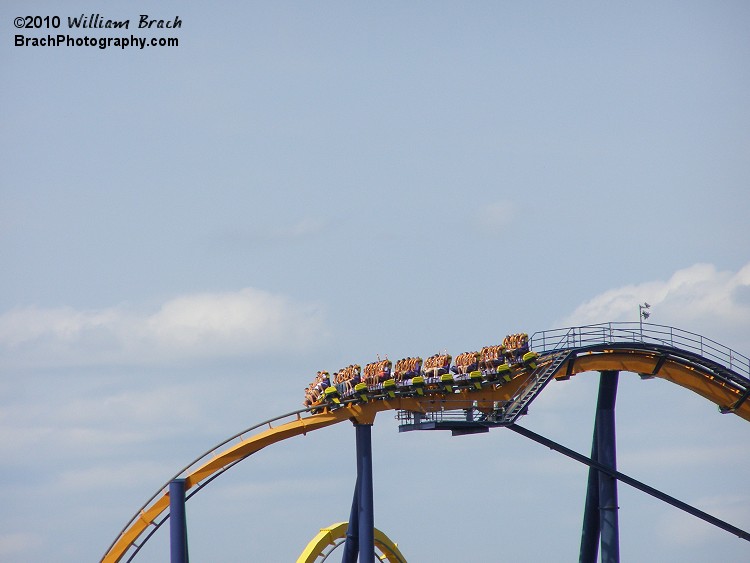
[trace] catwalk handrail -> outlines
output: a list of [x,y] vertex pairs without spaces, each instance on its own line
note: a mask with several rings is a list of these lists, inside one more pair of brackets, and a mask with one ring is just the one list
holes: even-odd
[[535,332],[530,338],[530,348],[539,353],[548,353],[561,350],[605,344],[637,343],[671,347],[695,353],[745,377],[750,379],[750,358],[732,349],[704,336],[674,327],[649,323],[629,322],[610,322],[597,324],[569,327]]

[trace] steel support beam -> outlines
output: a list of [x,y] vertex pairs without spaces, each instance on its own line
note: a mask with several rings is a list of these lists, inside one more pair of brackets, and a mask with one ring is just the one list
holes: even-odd
[[372,425],[365,425],[355,424],[357,465],[357,477],[342,559],[342,563],[357,563],[358,554],[360,563],[374,563],[374,517],[371,432]]
[[[617,563],[619,559],[619,523],[617,511],[617,481],[613,475],[601,472],[590,466],[588,477],[586,498],[579,559],[580,563],[596,563],[601,542],[602,563]],[[616,470],[615,405],[619,371],[605,371],[600,373],[600,380],[591,453],[591,459],[612,470]]]
[[169,483],[169,497],[170,507],[169,511],[170,525],[170,563],[188,563],[189,559],[188,554],[187,529],[185,504],[186,502],[186,496],[185,479],[175,479]]
[[506,428],[588,466],[596,469],[600,472],[611,475],[619,481],[673,506],[742,539],[750,542],[750,532],[743,530],[673,497],[625,474],[607,467],[573,450],[525,428],[521,427],[516,424],[510,424]]
[[[350,514],[342,559],[342,563],[356,563],[359,550],[359,501],[360,489],[358,476],[355,486]],[[358,474],[360,472],[358,466]]]
[[[598,463],[616,472],[616,446],[615,405],[619,371],[603,371],[600,375],[600,381],[595,428]],[[601,563],[619,563],[619,531],[617,481],[613,475],[598,472]]]
[[371,431],[372,425],[355,424],[356,434],[358,466],[360,472],[358,476],[359,492],[359,563],[374,563],[375,559],[374,550],[374,512],[373,489],[372,454]]
[[[596,563],[598,554],[600,531],[599,504],[599,487],[598,472],[590,467],[588,475],[587,488],[579,559],[579,563]],[[597,431],[595,427],[592,443],[591,456],[592,461],[598,459]]]

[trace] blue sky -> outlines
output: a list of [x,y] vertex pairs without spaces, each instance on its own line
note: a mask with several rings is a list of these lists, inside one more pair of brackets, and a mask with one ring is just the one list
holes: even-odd
[[[171,475],[207,448],[247,426],[296,408],[313,373],[375,358],[464,351],[500,341],[506,334],[593,322],[637,320],[639,302],[650,301],[653,322],[693,330],[750,356],[750,134],[749,6],[744,2],[576,3],[289,3],[77,2],[5,2],[1,8],[0,146],[6,164],[0,178],[0,498],[0,559],[11,562],[96,560],[136,509]],[[375,425],[376,522],[411,560],[573,560],[577,557],[587,470],[505,431],[458,439],[431,433],[400,434],[387,413]],[[291,561],[322,526],[347,518],[354,479],[353,430],[337,427],[277,446],[238,466],[189,502],[190,550],[195,560]],[[619,469],[745,529],[749,529],[747,422],[717,413],[714,405],[672,385],[623,373],[618,400]],[[746,559],[747,544],[620,486],[622,558],[640,561]],[[181,30],[127,33],[180,38],[175,49],[15,48],[13,18],[26,15],[83,15],[137,21],[140,14],[184,21]],[[597,377],[589,373],[548,387],[522,423],[585,453],[590,446]],[[160,534],[138,560],[164,561],[167,534]]]

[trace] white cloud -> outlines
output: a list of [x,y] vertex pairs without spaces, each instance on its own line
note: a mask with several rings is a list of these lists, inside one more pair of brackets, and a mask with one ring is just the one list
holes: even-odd
[[146,482],[154,483],[154,488],[168,479],[173,475],[176,469],[163,463],[143,461],[131,462],[96,466],[79,469],[62,471],[57,477],[55,484],[61,491],[75,492],[101,490],[107,489],[115,481],[121,488],[134,487]]
[[[66,460],[83,455],[110,455],[130,446],[142,447],[149,442],[156,442],[166,436],[178,434],[180,430],[179,424],[170,418],[171,411],[165,407],[165,402],[142,419],[136,416],[144,411],[143,407],[126,413],[120,408],[114,408],[112,414],[102,412],[111,402],[105,399],[99,409],[93,409],[74,419],[68,412],[66,406],[52,402],[45,404],[45,409],[35,408],[26,409],[26,405],[18,405],[4,409],[0,417],[0,452],[3,458],[2,466],[6,467],[49,460]],[[197,413],[191,422],[195,424],[201,413]]]
[[280,238],[286,238],[290,239],[297,238],[307,238],[319,234],[324,230],[325,224],[323,220],[308,217],[300,220],[285,227],[277,227],[273,232],[274,235]]
[[[93,421],[107,421],[113,423],[124,420],[136,422],[142,427],[163,426],[169,418],[178,423],[195,417],[201,400],[205,400],[206,392],[198,382],[184,382],[178,387],[153,385],[147,389],[129,390],[101,396],[85,397],[75,397],[68,399],[57,407],[51,418],[72,425],[89,423]],[[169,414],[164,413],[165,405],[169,406]]]
[[234,292],[190,294],[166,301],[156,312],[144,313],[121,307],[113,307],[100,310],[77,310],[70,307],[48,308],[31,307],[12,310],[0,316],[0,354],[9,365],[81,365],[103,363],[145,363],[218,356],[228,357],[253,355],[284,350],[293,351],[307,348],[325,338],[326,330],[321,307],[315,304],[294,302],[286,297],[252,288],[247,288]]
[[735,272],[718,270],[712,264],[698,264],[676,271],[667,281],[649,281],[634,285],[625,286],[605,291],[579,306],[560,323],[565,326],[589,324],[612,321],[638,321],[638,304],[647,301],[651,306],[651,322],[683,328],[716,339],[731,335],[736,340],[725,343],[731,347],[748,344],[748,340],[737,342],[737,335],[750,333],[750,262]]
[[487,235],[496,235],[505,232],[512,223],[517,211],[515,205],[506,201],[502,201],[485,205],[478,213],[476,227],[480,233]]
[[43,544],[39,535],[30,533],[8,533],[0,535],[0,556],[6,557],[13,556],[17,556]]

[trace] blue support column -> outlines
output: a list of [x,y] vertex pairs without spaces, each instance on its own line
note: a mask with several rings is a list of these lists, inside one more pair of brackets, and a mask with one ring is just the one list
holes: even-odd
[[356,563],[359,555],[359,563],[374,563],[374,515],[371,432],[372,425],[355,424],[356,439],[357,477],[342,559],[342,563]]
[[356,563],[357,558],[359,551],[359,510],[360,482],[359,475],[361,471],[359,467],[360,463],[358,458],[358,475],[355,486],[349,520],[347,530],[346,537],[342,559],[342,563]]
[[[591,467],[589,471],[579,559],[579,563],[596,563],[601,542],[601,563],[619,563],[619,525],[618,521],[617,480],[612,476],[601,472]],[[600,375],[600,380],[591,454],[590,459],[616,471],[615,401],[619,376],[619,371],[602,371]]]
[[358,477],[359,499],[359,563],[375,563],[374,546],[374,512],[373,489],[372,454],[371,431],[372,425],[355,424],[356,434],[358,466],[360,472]]
[[185,504],[186,500],[186,496],[185,479],[176,479],[171,481],[169,486],[170,516],[170,563],[188,563],[189,559],[188,554],[187,529]]
[[[582,534],[579,559],[579,563],[596,563],[598,554],[600,531],[599,504],[599,486],[598,471],[590,467],[588,475],[587,489],[582,530]],[[591,456],[591,460],[598,461],[597,435],[596,427],[595,425],[592,443]]]
[[[597,454],[599,463],[616,471],[616,450],[615,405],[619,371],[605,371],[601,373],[596,422]],[[613,476],[599,472],[599,493],[601,548],[601,563],[619,563],[619,535],[617,481]]]

